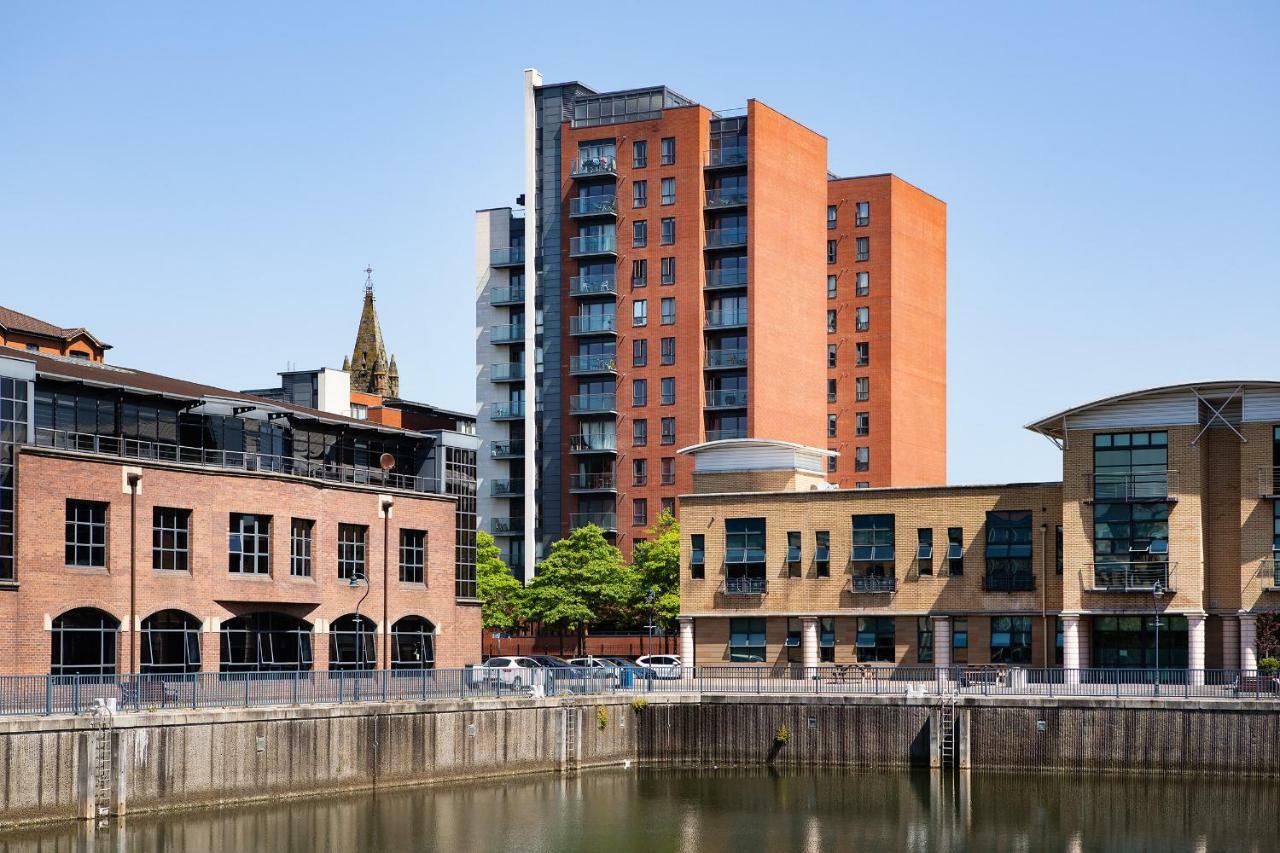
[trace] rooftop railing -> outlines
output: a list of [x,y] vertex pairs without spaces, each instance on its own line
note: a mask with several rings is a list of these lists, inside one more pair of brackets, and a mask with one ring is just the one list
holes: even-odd
[[729,429],[708,429],[705,434],[707,442],[726,440],[741,439],[746,438],[746,428],[731,428]]

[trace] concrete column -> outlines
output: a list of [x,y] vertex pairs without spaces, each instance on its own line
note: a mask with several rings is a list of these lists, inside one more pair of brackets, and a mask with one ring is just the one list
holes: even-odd
[[951,663],[951,631],[950,620],[948,616],[932,616],[933,628],[933,659],[936,672],[940,683],[946,681]]
[[1201,614],[1187,614],[1188,630],[1188,677],[1191,685],[1198,686],[1204,684],[1205,652],[1205,616]]
[[1078,630],[1079,640],[1079,658],[1081,667],[1087,669],[1092,666],[1091,647],[1091,617],[1087,617],[1081,616]]
[[679,617],[679,651],[682,667],[687,671],[691,671],[696,664],[695,659],[694,636],[694,621],[692,617]]
[[1222,620],[1222,665],[1224,669],[1233,670],[1240,668],[1240,622],[1238,617],[1233,615],[1223,615]]
[[1078,615],[1072,615],[1062,614],[1064,647],[1063,654],[1063,665],[1065,672],[1065,680],[1067,684],[1079,684],[1079,670],[1081,666],[1080,645],[1080,619]]
[[1239,643],[1240,669],[1253,671],[1257,670],[1256,637],[1256,614],[1243,612],[1239,616]]
[[801,617],[802,660],[803,664],[807,671],[818,668],[819,662],[819,646],[818,617],[812,616]]

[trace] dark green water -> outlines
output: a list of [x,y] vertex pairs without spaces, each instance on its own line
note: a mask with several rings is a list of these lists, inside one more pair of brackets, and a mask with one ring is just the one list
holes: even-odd
[[422,788],[135,818],[94,836],[75,825],[0,834],[0,853],[57,853],[64,851],[155,851],[297,853],[389,853],[393,851],[519,851],[531,853],[674,851],[705,853],[760,851],[1271,851],[1280,850],[1280,782],[1273,780],[1152,779],[1129,776],[972,775],[967,782],[924,772],[869,772],[665,771],[590,771],[575,777],[538,776],[509,781]]

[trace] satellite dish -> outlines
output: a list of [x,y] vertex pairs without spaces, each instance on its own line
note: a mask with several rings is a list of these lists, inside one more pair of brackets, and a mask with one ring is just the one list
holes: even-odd
[[385,471],[390,471],[395,465],[395,459],[393,455],[389,453],[382,453],[379,458],[379,466]]

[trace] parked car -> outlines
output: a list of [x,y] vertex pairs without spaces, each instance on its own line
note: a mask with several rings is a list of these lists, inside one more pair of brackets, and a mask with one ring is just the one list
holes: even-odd
[[652,668],[639,666],[634,662],[621,657],[605,656],[590,656],[570,659],[569,664],[591,670],[606,670],[612,677],[615,684],[629,688],[636,679],[651,679],[657,676]]
[[649,655],[638,658],[636,662],[639,666],[648,668],[653,670],[658,678],[669,679],[681,678],[683,666],[678,655]]
[[534,671],[543,669],[544,665],[534,657],[518,656],[509,657],[491,657],[474,669],[477,679],[485,681],[496,680],[515,689],[530,687],[541,681]]

